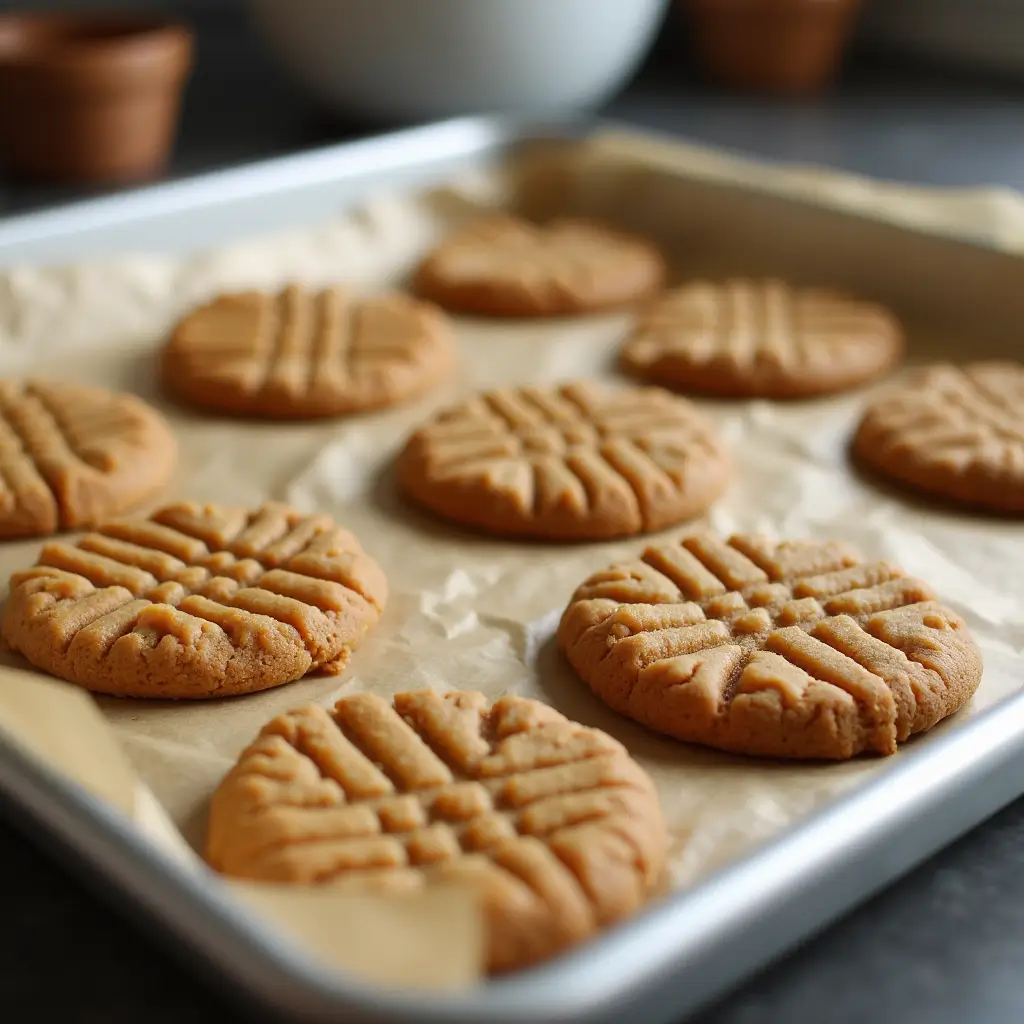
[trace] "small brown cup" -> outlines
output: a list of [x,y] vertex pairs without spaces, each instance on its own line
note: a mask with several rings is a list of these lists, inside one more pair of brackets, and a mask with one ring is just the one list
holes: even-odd
[[192,63],[192,35],[185,27],[153,17],[122,15],[0,15],[0,157],[10,171],[28,178],[97,183],[123,183],[152,177],[162,169],[169,155],[177,124],[182,90]]
[[822,90],[834,76],[840,66],[844,49],[862,0],[685,0],[697,53],[709,78],[725,87],[781,94],[809,94]]

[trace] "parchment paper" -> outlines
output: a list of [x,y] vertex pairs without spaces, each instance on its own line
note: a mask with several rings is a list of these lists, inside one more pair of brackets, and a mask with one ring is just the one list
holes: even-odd
[[[61,268],[22,268],[0,274],[0,364],[5,375],[34,373],[137,391],[166,413],[181,440],[181,468],[164,498],[254,504],[273,498],[329,513],[355,532],[388,574],[391,596],[382,621],[341,678],[313,678],[253,696],[194,704],[98,699],[99,706],[145,785],[191,845],[201,844],[208,796],[238,754],[268,718],[310,699],[328,705],[342,694],[366,689],[385,694],[418,687],[467,688],[537,697],[623,741],[655,779],[672,836],[670,882],[687,886],[904,756],[834,765],[793,765],[733,757],[660,738],[610,713],[564,665],[552,636],[574,586],[595,569],[636,553],[658,536],[613,543],[557,546],[507,543],[461,532],[418,514],[398,499],[389,467],[404,438],[429,412],[481,386],[614,376],[614,353],[631,319],[625,314],[533,323],[456,320],[461,368],[446,386],[414,405],[354,419],[312,425],[244,422],[190,413],[163,399],[155,384],[153,355],[177,316],[195,302],[221,289],[341,279],[367,291],[398,282],[427,245],[455,223],[489,205],[512,204],[534,214],[569,209],[649,232],[666,247],[681,276],[704,272],[783,272],[799,282],[847,287],[892,304],[907,324],[911,361],[1014,353],[1023,312],[1024,262],[1006,253],[1024,248],[1024,202],[1006,193],[941,194],[878,184],[818,170],[769,168],[703,151],[620,135],[533,153],[521,166],[481,173],[429,194],[372,196],[362,208],[320,224],[187,257],[139,256]],[[985,679],[972,705],[930,735],[956,726],[1021,685],[1024,641],[1024,524],[937,510],[862,480],[846,464],[845,445],[871,388],[837,398],[796,404],[702,402],[735,453],[736,479],[706,521],[717,531],[762,530],[785,537],[845,538],[870,557],[894,559],[929,582],[966,618],[984,653]],[[0,576],[34,561],[40,544],[33,541],[0,546]],[[1003,254],[959,246],[948,238],[983,238]],[[793,205],[779,196],[812,196],[820,206]]]

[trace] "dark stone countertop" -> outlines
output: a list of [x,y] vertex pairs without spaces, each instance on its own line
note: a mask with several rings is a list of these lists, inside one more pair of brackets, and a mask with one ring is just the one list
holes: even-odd
[[[1024,801],[1020,801],[700,1017],[700,1024],[954,1024],[964,1021],[1016,1024],[1024,1015],[1024,873]],[[610,116],[768,158],[830,164],[873,175],[943,185],[1000,184],[1024,189],[1024,106],[1021,87],[857,61],[829,98],[789,103],[712,94],[685,78],[672,47],[664,43],[631,87],[606,110]],[[30,845],[0,817],[0,1003],[5,1021],[44,1019],[49,1013],[70,1021],[127,1024],[190,1021],[223,1024],[243,1018],[222,992],[196,980],[160,947],[52,863],[45,846]],[[237,23],[212,21],[200,30],[199,63],[186,104],[184,124],[171,177],[333,142],[365,133],[366,128],[333,124],[315,111],[276,77],[251,39]],[[19,212],[75,197],[70,192],[0,182],[0,214]]]

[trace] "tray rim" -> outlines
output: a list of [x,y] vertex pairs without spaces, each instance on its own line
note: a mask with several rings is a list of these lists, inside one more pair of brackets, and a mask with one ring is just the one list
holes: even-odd
[[[122,190],[112,194],[76,199],[0,217],[0,258],[9,249],[93,230],[105,230],[146,218],[189,213],[302,188],[328,184],[345,175],[408,166],[408,151],[428,147],[431,162],[497,153],[536,141],[579,142],[599,133],[621,132],[669,145],[683,144],[727,159],[739,168],[767,168],[775,172],[812,173],[838,183],[865,184],[943,198],[977,196],[979,191],[1013,197],[1024,209],[1024,194],[1011,189],[948,188],[889,179],[873,179],[844,169],[817,164],[774,161],[746,152],[711,145],[623,120],[597,116],[545,119],[476,115],[443,120],[317,147]],[[1024,256],[1004,249],[968,232],[934,230],[913,220],[904,221],[849,195],[842,202],[815,191],[803,194],[778,181],[747,182],[683,172],[683,176],[707,182],[711,188],[770,196],[783,203],[827,210],[838,216],[883,224],[901,232],[1010,257]]]
[[[127,820],[8,741],[0,743],[0,790],[78,856],[71,866],[88,866],[144,909],[153,928],[161,926],[218,966],[231,980],[266,1003],[308,1020],[332,1019],[343,1011],[364,1022],[531,1024],[612,1021],[640,1006],[661,1012],[641,1019],[679,1019],[823,926],[1024,792],[1024,691],[1006,697],[960,726],[952,721],[924,745],[904,747],[891,766],[761,846],[584,947],[541,966],[452,997],[404,993],[373,987],[312,962],[235,900],[211,872],[193,874],[139,834]],[[0,250],[175,213],[188,214],[232,200],[248,200],[408,163],[410,151],[427,146],[431,159],[496,156],[508,148],[541,139],[576,141],[598,131],[633,126],[594,118],[546,123],[474,116],[363,139],[0,219]],[[787,203],[827,208],[841,215],[885,223],[899,230],[974,249],[1001,251],[974,238],[935,232],[775,188],[714,180],[715,187],[768,194]],[[675,136],[638,129],[643,134],[671,142]],[[755,165],[762,162],[737,153],[737,159]]]
[[332,1019],[340,1011],[365,1024],[476,1024],[561,1024],[614,1021],[686,986],[685,998],[673,997],[671,1015],[645,1016],[644,1020],[680,1019],[805,939],[1016,798],[1024,787],[1024,691],[1005,697],[964,724],[941,727],[943,734],[896,757],[897,762],[762,846],[580,948],[546,964],[456,995],[391,991],[346,976],[312,960],[243,906],[208,868],[195,873],[146,838],[125,817],[0,734],[0,789],[38,826],[62,838],[80,860],[64,859],[73,873],[84,869],[130,898],[148,917],[188,945],[190,957],[217,964],[235,985],[298,1020]]

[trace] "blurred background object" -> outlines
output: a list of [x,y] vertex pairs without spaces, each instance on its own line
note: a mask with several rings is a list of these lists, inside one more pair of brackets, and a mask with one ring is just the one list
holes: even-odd
[[1024,76],[1024,3],[1019,0],[876,0],[867,8],[862,34],[866,41],[887,52],[924,58],[949,65],[1018,78]]
[[861,7],[861,0],[682,0],[678,9],[689,17],[689,29],[697,57],[710,81],[726,87],[785,94],[805,94],[819,91],[832,81],[838,72],[846,45]]
[[[1024,183],[1024,0],[862,0],[835,75],[810,92],[784,94],[762,89],[723,88],[696,57],[691,0],[673,0],[669,18],[665,0],[81,0],[0,0],[0,12],[64,10],[86,13],[97,8],[188,23],[195,27],[196,62],[183,98],[180,135],[161,177],[174,178],[345,141],[387,128],[397,117],[429,119],[452,111],[484,112],[511,96],[514,108],[547,117],[584,110],[775,160],[824,163],[868,175],[903,178],[949,186],[994,181]],[[314,84],[317,74],[297,55],[287,64],[281,51],[301,45],[306,5],[315,16],[338,19],[318,44],[326,73],[357,77],[363,84],[379,75],[383,82],[364,107],[356,92],[333,101]],[[98,186],[32,181],[0,165],[0,215],[95,194]],[[374,34],[357,36],[361,17],[386,19],[401,48],[370,45]],[[764,36],[755,39],[757,60],[778,60]],[[416,86],[433,66],[444,71],[429,75],[433,89],[465,91],[443,94]],[[390,101],[417,105],[399,111]],[[838,0],[812,0],[827,7]]]
[[602,103],[625,82],[645,55],[662,20],[668,0],[407,0],[248,0],[268,49],[313,98],[344,114],[390,122],[476,113],[556,114]]
[[96,15],[70,14],[0,14],[0,154],[6,167],[16,175],[47,180],[118,183],[148,178],[158,173],[167,161],[177,123],[181,90],[191,65],[192,35],[179,24],[144,14]]

